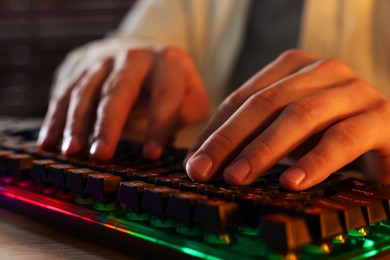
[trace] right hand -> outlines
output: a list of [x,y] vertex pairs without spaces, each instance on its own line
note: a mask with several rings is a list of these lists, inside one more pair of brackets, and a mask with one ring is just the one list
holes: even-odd
[[[119,53],[113,57],[94,64],[82,73],[80,77],[55,94],[50,101],[49,108],[39,134],[38,143],[42,149],[55,149],[62,138],[61,150],[64,155],[71,156],[82,153],[89,148],[89,152],[92,159],[105,160],[112,157],[130,114],[134,114],[139,110],[148,110],[147,115],[148,123],[145,136],[145,142],[143,150],[144,156],[151,159],[157,159],[162,153],[163,147],[172,142],[176,131],[183,126],[201,119],[208,115],[209,107],[209,101],[201,79],[194,63],[188,54],[178,48],[166,47],[157,50],[151,49],[133,49]],[[88,141],[92,133],[92,143],[90,147]],[[140,105],[146,102],[147,107]]]

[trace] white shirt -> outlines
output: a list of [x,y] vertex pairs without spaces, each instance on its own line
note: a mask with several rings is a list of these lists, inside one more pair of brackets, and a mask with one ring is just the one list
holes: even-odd
[[[167,45],[179,47],[185,50],[192,56],[207,87],[210,98],[216,106],[222,99],[225,87],[233,68],[242,43],[244,30],[251,0],[142,0],[137,2],[117,30],[111,33],[104,39],[82,46],[69,54],[63,64],[59,67],[55,81],[56,88],[60,91],[61,85],[66,84],[79,75],[84,69],[97,61],[113,55],[118,52],[130,48],[167,46]],[[300,48],[309,52],[321,58],[332,57],[338,57],[351,66],[361,77],[380,89],[385,94],[390,98],[390,33],[386,26],[387,15],[390,10],[390,1],[354,0],[329,0],[325,1],[305,0],[301,23]]]

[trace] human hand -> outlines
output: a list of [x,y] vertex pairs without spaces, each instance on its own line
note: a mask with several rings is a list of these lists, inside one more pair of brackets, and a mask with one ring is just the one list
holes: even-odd
[[253,182],[264,172],[281,159],[291,154],[300,154],[300,158],[280,176],[279,182],[284,188],[292,190],[302,190],[317,184],[342,167],[353,161],[361,155],[369,151],[375,151],[377,170],[372,178],[385,183],[390,183],[390,101],[373,87],[361,79],[347,65],[336,59],[319,60],[306,52],[295,50],[286,52],[258,73],[232,94],[222,103],[215,114],[194,144],[187,157],[186,168],[190,178],[201,181],[207,181],[222,176],[230,185],[247,185]]
[[88,141],[92,132],[92,144],[89,150],[91,157],[98,160],[106,160],[113,156],[117,144],[130,114],[137,114],[137,110],[147,111],[148,125],[146,131],[143,152],[145,157],[152,159],[158,158],[162,152],[162,148],[171,142],[176,131],[181,127],[207,116],[209,108],[209,101],[201,79],[192,60],[185,52],[173,47],[165,47],[157,50],[151,49],[133,49],[119,53],[113,57],[94,64],[82,73],[80,77],[71,84],[67,85],[52,98],[38,138],[38,144],[44,149],[55,149],[62,138],[61,150],[67,156],[77,155],[85,151],[88,147]]

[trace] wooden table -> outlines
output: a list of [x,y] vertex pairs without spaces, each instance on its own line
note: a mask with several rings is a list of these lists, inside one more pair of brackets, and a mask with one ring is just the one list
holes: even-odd
[[102,245],[102,243],[95,243],[90,240],[76,236],[70,232],[66,232],[52,225],[45,224],[44,222],[28,218],[20,214],[1,208],[0,209],[0,259],[92,259],[137,259],[126,252],[107,246]]

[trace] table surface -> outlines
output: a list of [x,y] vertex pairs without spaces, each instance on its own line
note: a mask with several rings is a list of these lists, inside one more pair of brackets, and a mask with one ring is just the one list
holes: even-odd
[[0,208],[0,259],[92,259],[138,259],[135,257],[130,257],[128,253],[109,246],[102,246],[102,243],[97,244],[90,240],[76,236],[57,228],[53,225],[46,224],[42,221],[29,218],[15,212]]

